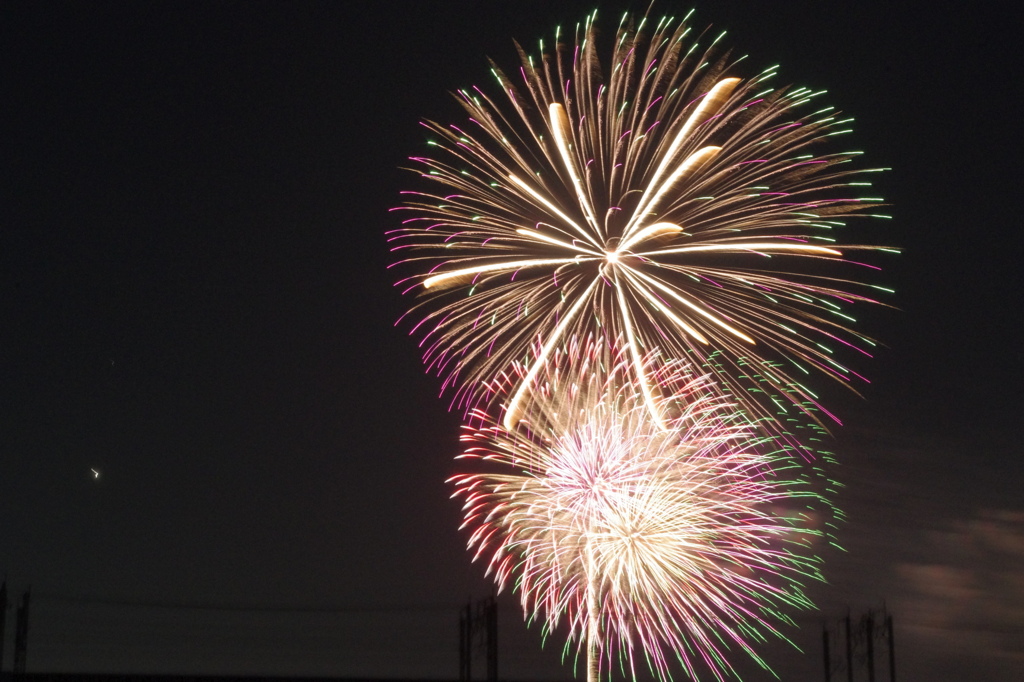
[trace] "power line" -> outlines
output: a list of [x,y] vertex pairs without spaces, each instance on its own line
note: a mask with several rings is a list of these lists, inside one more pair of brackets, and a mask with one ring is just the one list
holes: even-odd
[[263,613],[312,613],[337,614],[458,612],[463,606],[453,603],[401,604],[356,604],[317,606],[297,604],[262,604],[239,602],[200,601],[112,597],[35,592],[33,599],[54,602],[137,608],[180,610],[236,612]]

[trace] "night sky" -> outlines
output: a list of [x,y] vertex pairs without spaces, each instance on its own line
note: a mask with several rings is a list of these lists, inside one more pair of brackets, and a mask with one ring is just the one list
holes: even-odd
[[[13,598],[31,584],[33,599],[28,665],[34,671],[313,675],[456,678],[458,605],[491,593],[481,567],[470,563],[445,479],[455,471],[459,422],[421,367],[416,343],[396,321],[408,304],[393,287],[384,232],[395,227],[399,191],[419,185],[402,161],[427,149],[421,118],[462,123],[466,117],[448,92],[476,84],[497,93],[486,58],[514,67],[513,37],[531,49],[557,25],[574,26],[595,4],[573,2],[409,2],[345,10],[340,3],[3,3],[0,13],[0,562]],[[750,74],[781,63],[777,82],[829,89],[828,102],[856,118],[855,133],[841,143],[866,151],[865,164],[894,168],[876,184],[895,219],[866,225],[858,238],[904,247],[904,255],[874,258],[897,291],[893,309],[864,310],[858,328],[885,342],[874,360],[847,358],[870,379],[859,396],[821,379],[816,385],[846,424],[835,431],[844,551],[826,552],[828,583],[812,589],[823,610],[799,615],[793,635],[805,656],[777,642],[761,649],[785,679],[821,679],[821,621],[886,605],[895,618],[899,677],[905,682],[1018,679],[1024,660],[1024,467],[1019,437],[1024,379],[1022,263],[1020,102],[1024,101],[1019,21],[988,3],[838,3],[732,0],[698,4],[694,24],[728,30],[727,43],[749,56]],[[539,628],[525,629],[509,595],[501,596],[501,677],[508,679],[566,679],[572,669],[559,666],[559,636],[541,648]],[[599,23],[611,32],[625,4],[600,2]],[[659,1],[653,13],[684,13],[690,6]],[[5,670],[10,668],[13,612],[8,612]]]

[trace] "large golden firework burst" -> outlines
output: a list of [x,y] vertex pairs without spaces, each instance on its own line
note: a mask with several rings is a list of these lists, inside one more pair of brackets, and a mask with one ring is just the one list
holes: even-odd
[[435,155],[413,159],[427,189],[406,193],[403,226],[392,234],[395,252],[417,272],[401,281],[425,298],[413,308],[427,366],[441,374],[463,408],[478,405],[483,385],[528,356],[533,363],[519,385],[502,398],[507,428],[520,418],[535,381],[553,351],[571,337],[597,333],[626,338],[640,389],[656,422],[656,387],[643,373],[640,358],[656,349],[666,358],[686,357],[699,364],[719,352],[719,381],[747,408],[763,416],[772,413],[752,375],[799,406],[817,405],[817,398],[802,382],[813,369],[846,381],[853,376],[836,351],[850,347],[862,351],[873,342],[850,328],[849,304],[873,300],[855,278],[845,252],[873,247],[838,243],[843,218],[872,212],[878,200],[861,194],[873,169],[856,168],[857,152],[832,152],[822,142],[847,131],[847,124],[810,89],[773,87],[774,68],[744,79],[740,64],[704,35],[693,38],[689,23],[664,19],[649,30],[624,19],[615,35],[610,61],[602,63],[592,16],[578,28],[574,44],[557,43],[536,59],[526,55],[515,77],[493,68],[506,100],[502,104],[477,88],[457,93],[471,119],[462,126],[427,123]]

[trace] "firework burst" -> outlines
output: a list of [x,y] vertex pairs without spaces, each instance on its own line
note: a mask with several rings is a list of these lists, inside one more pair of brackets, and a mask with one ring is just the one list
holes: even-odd
[[532,360],[520,382],[501,398],[507,429],[521,417],[549,358],[569,338],[599,334],[626,339],[634,381],[655,421],[665,427],[669,420],[658,411],[657,383],[645,373],[642,357],[657,349],[664,358],[688,357],[699,365],[712,353],[721,353],[717,381],[728,387],[746,409],[762,415],[771,412],[748,379],[757,373],[771,390],[804,407],[817,401],[800,381],[814,369],[844,381],[855,375],[835,358],[836,346],[865,351],[873,342],[850,329],[849,304],[873,300],[857,282],[845,251],[874,247],[835,244],[843,218],[870,212],[878,200],[861,195],[868,170],[853,168],[857,152],[822,153],[817,144],[846,131],[848,121],[818,102],[819,92],[772,86],[773,69],[743,80],[738,64],[703,35],[694,39],[688,23],[663,20],[648,31],[623,19],[603,70],[592,16],[577,31],[574,44],[541,51],[539,60],[526,56],[515,78],[493,68],[504,95],[496,100],[477,88],[457,93],[470,118],[463,126],[427,123],[436,155],[412,160],[431,188],[406,194],[404,227],[391,234],[394,250],[417,272],[399,283],[426,297],[413,308],[426,364],[454,391],[454,402],[467,409],[479,405],[484,387],[517,361]]
[[[630,674],[640,652],[660,678],[669,677],[669,661],[675,656],[691,678],[708,669],[720,680],[732,672],[727,651],[740,648],[764,666],[753,645],[779,632],[786,607],[809,608],[800,583],[819,574],[812,546],[821,532],[819,515],[832,510],[808,477],[808,465],[775,437],[762,436],[709,382],[680,363],[661,363],[645,356],[642,370],[659,384],[657,408],[669,428],[652,421],[630,353],[598,341],[555,351],[535,389],[531,412],[510,431],[479,410],[472,413],[462,439],[469,445],[463,457],[487,472],[458,475],[451,480],[464,503],[465,527],[471,528],[470,549],[486,562],[500,588],[514,583],[527,617],[540,619],[550,631],[567,622],[571,640],[586,652],[588,679],[594,680],[616,658]],[[515,386],[530,369],[521,365],[502,381]]]

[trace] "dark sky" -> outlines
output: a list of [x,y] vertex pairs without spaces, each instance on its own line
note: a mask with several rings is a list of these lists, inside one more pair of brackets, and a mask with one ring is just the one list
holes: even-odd
[[[581,19],[594,3],[491,1],[343,5],[298,3],[4,3],[0,11],[0,563],[14,594],[33,586],[29,669],[67,671],[301,674],[455,678],[457,605],[491,589],[468,559],[445,479],[454,471],[459,419],[436,397],[439,382],[423,373],[414,341],[393,325],[406,304],[391,286],[384,232],[397,224],[391,209],[416,178],[399,166],[426,146],[419,120],[464,121],[448,91],[475,84],[494,90],[485,58],[514,66],[513,37],[530,46]],[[1024,474],[1019,437],[1023,378],[1021,265],[1024,247],[1019,215],[1021,64],[1019,21],[984,4],[728,0],[698,5],[695,23],[729,30],[729,44],[750,56],[751,71],[780,62],[780,82],[829,89],[829,102],[857,118],[853,140],[871,165],[893,167],[877,184],[896,220],[867,228],[863,238],[903,246],[905,255],[882,259],[901,311],[867,310],[859,327],[887,343],[875,359],[855,366],[872,379],[863,401],[837,386],[824,386],[825,399],[848,423],[835,431],[847,524],[838,533],[846,551],[827,553],[829,584],[813,588],[823,611],[800,616],[803,657],[776,644],[764,651],[786,679],[820,679],[820,620],[887,605],[895,617],[901,681],[1014,680],[1024,664]],[[509,599],[502,599],[502,677],[516,679],[568,677],[554,640],[541,651],[538,629],[525,630]],[[625,4],[599,3],[601,24],[611,30]],[[682,13],[689,7],[661,1],[655,13]]]

